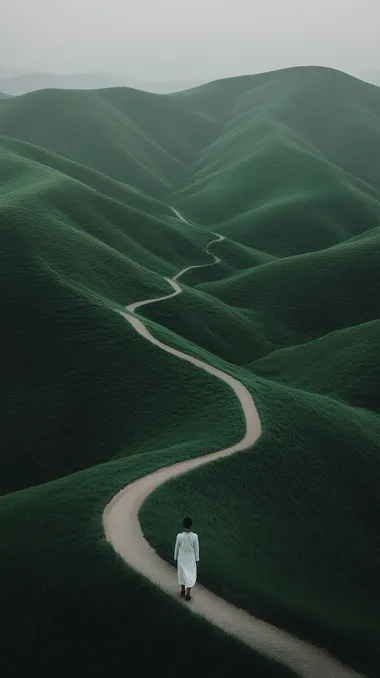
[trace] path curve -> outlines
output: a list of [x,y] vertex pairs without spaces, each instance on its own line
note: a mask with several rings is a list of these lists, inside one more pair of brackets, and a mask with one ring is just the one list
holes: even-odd
[[[186,267],[173,278],[165,278],[174,291],[165,296],[130,304],[122,315],[142,337],[166,352],[188,362],[220,379],[230,386],[241,404],[245,420],[246,431],[241,440],[232,446],[204,456],[171,465],[141,478],[127,486],[114,496],[103,512],[103,525],[106,539],[130,567],[137,571],[189,609],[238,639],[268,658],[282,663],[304,678],[365,678],[342,664],[326,652],[274,626],[256,618],[225,601],[198,584],[190,606],[178,596],[178,587],[176,571],[160,558],[144,538],[138,516],[141,507],[146,498],[161,485],[171,479],[205,464],[251,448],[261,434],[261,424],[251,395],[244,385],[231,376],[201,360],[165,344],[152,335],[141,320],[133,315],[136,309],[145,305],[162,301],[180,294],[182,290],[177,281],[188,270],[216,264],[220,261],[215,255],[212,263]],[[223,236],[216,234],[216,239],[208,243],[207,247],[222,240]],[[170,208],[178,218],[187,223],[178,210]]]

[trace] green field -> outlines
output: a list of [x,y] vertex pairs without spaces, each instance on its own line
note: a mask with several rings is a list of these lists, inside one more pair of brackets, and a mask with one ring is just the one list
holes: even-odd
[[[141,661],[146,676],[175,676],[187,641],[220,676],[249,672],[259,678],[290,675],[188,613],[124,565],[104,540],[101,519],[104,506],[121,487],[159,467],[226,447],[243,435],[243,416],[228,386],[144,341],[117,312],[130,303],[169,293],[168,278],[186,266],[210,262],[206,247],[214,230],[227,238],[214,248],[221,264],[193,270],[182,277],[183,295],[140,309],[152,334],[232,374],[251,390],[264,430],[253,450],[207,466],[166,484],[148,498],[140,512],[143,532],[161,556],[172,562],[173,540],[184,514],[192,514],[201,542],[200,582],[232,603],[319,644],[370,677],[378,675],[380,652],[379,518],[380,450],[380,183],[377,160],[380,155],[380,89],[331,69],[298,68],[220,81],[171,95],[154,95],[131,89],[42,91],[0,100],[1,349],[3,379],[1,417],[3,451],[0,457],[1,649],[7,676],[66,676],[70,673],[116,676]],[[189,220],[188,225],[175,218],[168,205],[174,205]],[[194,676],[193,665],[184,674]]]

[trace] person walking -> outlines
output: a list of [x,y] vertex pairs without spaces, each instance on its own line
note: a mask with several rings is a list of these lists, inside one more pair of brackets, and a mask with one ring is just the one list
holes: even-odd
[[192,519],[188,517],[183,520],[184,531],[177,535],[174,552],[174,560],[176,564],[178,573],[178,580],[181,587],[181,594],[187,601],[191,601],[191,588],[195,585],[197,576],[197,562],[199,562],[199,542],[197,534],[192,531]]

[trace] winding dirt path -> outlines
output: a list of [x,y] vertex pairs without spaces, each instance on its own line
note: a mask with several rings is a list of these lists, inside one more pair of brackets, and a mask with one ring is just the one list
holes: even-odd
[[[251,394],[238,380],[218,369],[194,357],[161,342],[150,333],[141,320],[133,315],[136,309],[151,303],[156,303],[180,294],[182,290],[177,281],[187,270],[217,264],[220,260],[214,256],[214,262],[185,268],[172,279],[165,278],[174,291],[165,296],[131,304],[122,315],[142,337],[162,350],[203,370],[228,384],[234,392],[241,405],[245,420],[245,433],[241,440],[234,445],[211,454],[171,465],[139,479],[119,492],[104,509],[103,523],[106,539],[131,568],[137,571],[189,609],[269,658],[278,661],[294,670],[296,674],[305,678],[365,678],[348,667],[344,666],[325,651],[305,642],[281,629],[258,619],[218,597],[200,585],[196,585],[195,594],[190,605],[179,598],[176,571],[157,555],[144,538],[138,516],[141,506],[150,493],[170,479],[213,461],[251,448],[261,435],[261,424]],[[222,240],[223,236],[216,234],[217,238],[208,243],[207,248]],[[171,208],[177,217],[187,223],[178,211]]]

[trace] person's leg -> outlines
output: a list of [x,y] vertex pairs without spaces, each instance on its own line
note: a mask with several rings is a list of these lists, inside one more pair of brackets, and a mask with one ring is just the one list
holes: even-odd
[[184,597],[185,597],[185,581],[183,571],[181,566],[178,562],[177,568],[178,572],[178,580],[179,584],[181,587],[181,596]]
[[186,590],[186,597],[185,595],[187,601],[191,600],[191,587],[188,587]]

